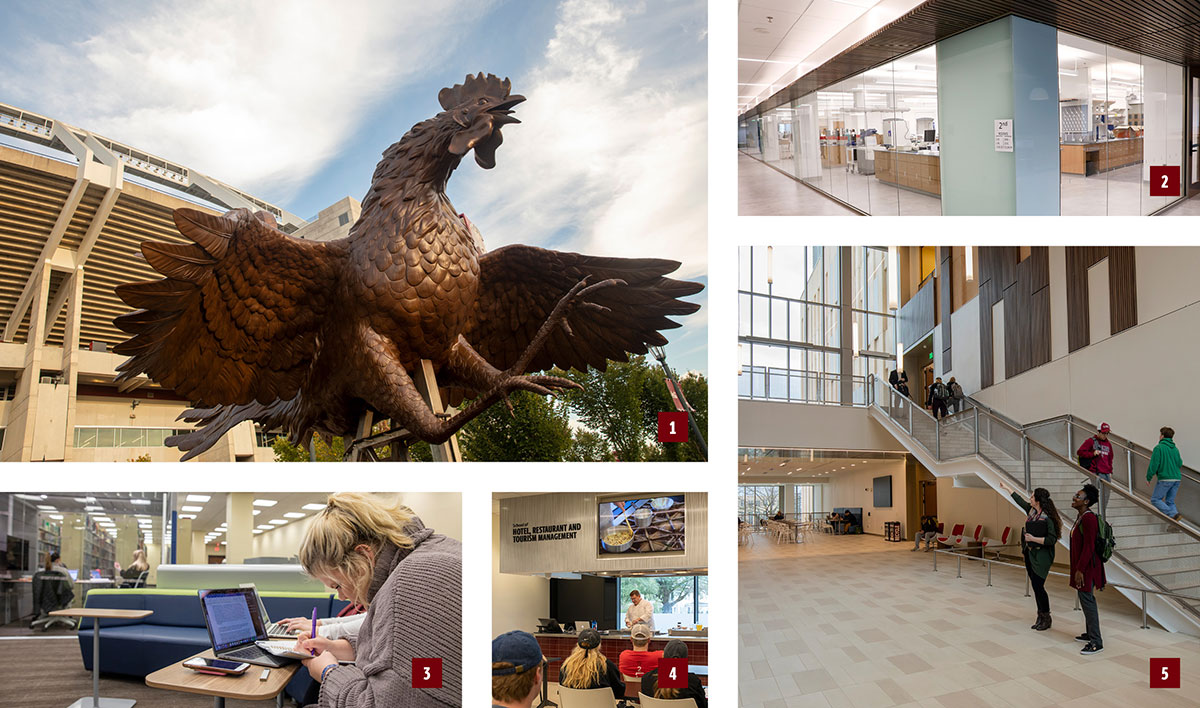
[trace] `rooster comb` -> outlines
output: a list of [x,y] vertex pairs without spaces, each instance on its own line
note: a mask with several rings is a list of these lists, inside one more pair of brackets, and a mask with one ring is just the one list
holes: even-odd
[[477,76],[467,75],[463,83],[449,88],[443,88],[438,95],[438,100],[443,109],[448,110],[474,99],[485,96],[491,98],[502,99],[509,96],[511,89],[511,81],[507,78],[502,80],[492,74],[484,75],[481,71]]

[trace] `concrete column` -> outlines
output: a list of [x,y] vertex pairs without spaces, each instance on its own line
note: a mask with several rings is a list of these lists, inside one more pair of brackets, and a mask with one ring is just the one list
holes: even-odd
[[80,353],[79,342],[83,296],[84,274],[84,267],[79,265],[68,281],[64,282],[60,287],[70,289],[63,343],[63,375],[67,392],[67,406],[65,418],[64,445],[64,461],[71,461],[74,457],[74,431],[77,408],[77,394],[78,368]]
[[138,525],[136,516],[124,516],[122,517],[112,517],[118,532],[114,542],[115,560],[121,564],[123,568],[127,568],[133,560],[133,553],[138,547],[141,537],[141,531]]
[[44,260],[33,284],[34,293],[29,315],[30,321],[27,338],[24,362],[11,406],[3,450],[0,454],[0,461],[32,461],[35,423],[38,409],[39,384],[46,325],[45,316],[48,306],[51,265],[50,260]]
[[226,550],[227,563],[232,564],[243,563],[251,554],[254,527],[253,502],[254,495],[250,493],[229,493],[226,499],[226,518],[227,528],[226,539],[227,543]]
[[176,562],[179,564],[191,564],[196,562],[193,558],[193,551],[194,547],[193,543],[192,520],[181,518],[178,521],[177,537]]
[[191,563],[196,564],[207,564],[208,551],[205,542],[205,534],[201,531],[192,531],[191,538],[191,546],[190,551]]

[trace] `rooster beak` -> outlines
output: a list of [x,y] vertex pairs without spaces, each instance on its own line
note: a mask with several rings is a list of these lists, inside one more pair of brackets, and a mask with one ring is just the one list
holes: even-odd
[[491,108],[489,112],[493,114],[494,120],[494,126],[499,127],[508,124],[520,123],[521,121],[512,116],[512,108],[527,99],[520,95],[511,95]]

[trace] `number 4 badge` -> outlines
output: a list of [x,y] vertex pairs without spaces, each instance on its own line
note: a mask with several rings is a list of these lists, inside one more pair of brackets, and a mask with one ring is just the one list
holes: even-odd
[[659,661],[657,686],[664,688],[684,688],[688,686],[688,667],[686,658],[664,658]]
[[676,412],[659,412],[657,438],[658,442],[688,442],[688,414],[684,412]]

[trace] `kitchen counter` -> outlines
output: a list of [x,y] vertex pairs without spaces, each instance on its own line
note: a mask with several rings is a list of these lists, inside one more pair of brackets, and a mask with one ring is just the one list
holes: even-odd
[[900,151],[893,149],[883,149],[875,148],[875,177],[881,181],[940,198],[940,154],[929,151]]
[[1062,173],[1081,175],[1095,174],[1142,162],[1143,156],[1143,138],[1137,137],[1082,143],[1060,143],[1060,168]]
[[[557,659],[548,666],[549,682],[558,682],[560,662],[567,657],[576,646],[576,633],[534,633],[544,656]],[[688,661],[690,665],[708,666],[708,637],[671,637],[663,635],[651,638],[649,651],[662,651],[670,640],[679,639],[688,643]],[[602,635],[600,649],[607,658],[617,664],[621,651],[632,648],[632,643],[628,635]],[[700,676],[702,684],[707,685],[707,675]]]

